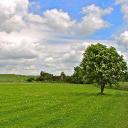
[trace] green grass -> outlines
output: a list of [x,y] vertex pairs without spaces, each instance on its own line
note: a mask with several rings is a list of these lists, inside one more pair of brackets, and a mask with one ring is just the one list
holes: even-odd
[[127,90],[128,92],[128,82],[120,82],[119,85],[118,89],[123,90]]
[[0,82],[27,82],[25,81],[29,78],[37,78],[37,76],[31,76],[23,75],[9,74],[0,74]]
[[124,90],[128,91],[128,82],[119,82],[117,87],[117,85],[113,85],[111,88],[108,84],[106,87],[107,88],[119,90]]
[[24,84],[20,83],[18,84],[14,83],[10,84],[1,83],[0,86],[0,127],[3,128],[128,128],[128,92],[126,91],[115,90],[109,89],[105,89],[106,95],[97,95],[97,93],[101,91],[98,87],[90,85],[76,85],[72,84],[44,83],[33,83],[29,84],[29,83]]

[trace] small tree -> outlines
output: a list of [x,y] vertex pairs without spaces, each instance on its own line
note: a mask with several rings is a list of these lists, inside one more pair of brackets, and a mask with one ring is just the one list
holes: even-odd
[[29,78],[25,81],[30,82],[32,82],[36,80],[33,78]]
[[60,77],[63,82],[66,76],[64,72],[61,72],[61,73]]
[[74,73],[72,77],[75,84],[76,83],[78,84],[83,83],[83,79],[82,70],[79,66],[75,66],[77,67],[74,67]]
[[106,84],[112,85],[113,84],[117,84],[117,82],[123,78],[124,74],[126,74],[127,70],[127,65],[122,56],[119,55],[114,47],[107,48],[106,46],[98,43],[99,44],[89,46],[86,50],[83,55],[83,59],[80,65],[83,72],[84,79],[86,80],[92,81],[100,85],[101,87],[101,94],[103,94],[104,88]]
[[46,74],[46,72],[42,71],[40,72],[40,76],[44,77]]

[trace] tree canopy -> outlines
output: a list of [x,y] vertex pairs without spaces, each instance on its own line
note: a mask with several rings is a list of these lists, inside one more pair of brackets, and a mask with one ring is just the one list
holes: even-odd
[[80,65],[81,70],[82,68],[83,74],[83,80],[88,80],[98,84],[101,86],[101,93],[103,93],[105,85],[107,84],[111,85],[113,84],[117,84],[118,81],[124,78],[122,77],[126,74],[127,70],[127,65],[123,58],[123,56],[118,54],[115,48],[114,47],[106,48],[108,47],[99,43],[94,45],[93,44],[86,49],[83,55],[83,59]]

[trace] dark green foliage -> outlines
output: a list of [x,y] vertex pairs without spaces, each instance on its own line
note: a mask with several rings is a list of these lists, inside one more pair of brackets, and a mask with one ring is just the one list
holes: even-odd
[[60,76],[52,76],[52,81],[56,81],[57,82],[61,81],[61,80]]
[[61,81],[64,81],[66,76],[64,72],[61,72],[60,79],[61,77]]
[[126,74],[125,81],[127,81],[128,83],[128,71]]
[[39,77],[37,77],[36,81],[40,81],[47,82],[45,81],[52,82],[70,82],[71,80],[70,79],[71,77],[70,76],[66,76],[66,75],[63,71],[60,76],[54,76],[53,74],[47,73],[43,71],[42,70]]
[[72,79],[73,83],[80,84],[81,83],[82,85],[83,81],[83,73],[81,67],[77,66],[78,67],[74,67],[74,74],[72,75]]
[[84,80],[88,80],[98,84],[101,86],[101,93],[103,93],[104,88],[106,84],[113,85],[113,84],[117,84],[118,81],[124,79],[124,77],[127,71],[127,67],[126,63],[123,58],[124,57],[119,55],[114,47],[107,48],[106,46],[98,43],[99,44],[93,45],[92,45],[88,47],[83,55],[83,59],[80,65],[81,68],[83,72],[83,76]]
[[65,76],[64,82],[68,83],[72,83],[71,81],[71,79],[72,81],[71,76]]
[[30,82],[32,82],[36,80],[33,78],[29,78],[25,81]]
[[38,81],[44,81],[44,78],[40,76],[39,75],[36,79],[36,81],[40,82]]
[[54,74],[47,73],[43,71],[41,71],[40,74],[41,77],[52,77],[53,75]]
[[40,81],[51,81],[53,76],[53,74],[47,73],[43,71],[41,71],[40,74],[40,76],[35,80]]

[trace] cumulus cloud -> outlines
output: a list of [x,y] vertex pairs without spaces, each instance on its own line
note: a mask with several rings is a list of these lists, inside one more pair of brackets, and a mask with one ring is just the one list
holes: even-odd
[[31,60],[25,59],[19,59],[18,61],[16,60],[9,59],[7,60],[0,60],[0,72],[3,73],[9,73],[14,74],[12,73],[19,74],[29,74],[27,75],[34,74],[39,74],[39,70],[36,68],[35,64],[36,64],[34,59],[29,59]]
[[[73,72],[74,66],[78,66],[80,63],[82,59],[82,55],[85,50],[85,49],[91,44],[86,42],[82,43],[81,44],[78,40],[79,43],[74,43],[73,41],[72,44],[68,44],[68,46],[67,48],[64,44],[58,45],[57,50],[58,48],[57,53],[54,51],[53,50],[51,54],[49,53],[46,54],[48,55],[45,60],[43,60],[42,64],[46,71],[56,74],[58,74],[59,75],[63,70],[66,74],[71,75]],[[50,46],[48,48],[49,50],[53,48],[54,47]],[[64,52],[59,49],[63,48],[65,52]]]
[[62,60],[63,61],[66,63],[74,63],[79,64],[80,63],[82,59],[82,55],[85,50],[90,44],[86,42],[82,43],[78,43],[74,45],[73,44],[70,48],[70,52],[63,55]]
[[[34,7],[39,10],[39,5],[38,7],[35,3],[31,3],[27,0],[0,0],[0,59],[0,73],[11,73],[34,74],[38,74],[42,70],[46,71],[50,73],[59,74],[63,71],[67,74],[71,75],[73,71],[73,67],[78,65],[82,59],[82,54],[85,50],[85,49],[90,43],[85,42],[85,40],[77,40],[61,38],[61,36],[76,34],[76,31],[84,35],[88,35],[93,33],[97,30],[109,26],[109,23],[103,19],[103,16],[110,14],[113,9],[112,8],[104,9],[94,5],[87,6],[82,9],[82,13],[86,16],[83,17],[81,22],[76,21],[76,20],[71,18],[68,13],[61,10],[53,9],[42,12],[42,15],[35,14]],[[89,41],[92,42],[94,41]]]
[[33,43],[26,40],[22,40],[21,42],[4,42],[4,40],[2,41],[0,41],[0,68],[1,66],[0,71],[2,73],[20,73],[25,74],[23,73],[28,74],[37,74],[38,69],[34,68],[36,65],[36,63],[39,57],[39,53],[38,46],[39,48],[38,44]]
[[122,53],[122,54],[124,58],[127,63],[128,66],[128,53]]
[[32,3],[31,3],[27,0],[10,0],[12,1],[5,0],[1,0],[0,3],[0,31],[4,31],[8,33],[10,33],[14,31],[17,31],[18,32],[27,27],[30,27],[30,25],[38,25],[40,28],[44,28],[48,30],[48,31],[61,32],[67,34],[67,33],[74,34],[77,28],[78,29],[77,31],[84,35],[88,35],[93,33],[97,30],[109,26],[109,23],[103,20],[103,16],[110,13],[113,9],[112,8],[104,9],[104,10],[101,8],[97,6],[93,5],[88,6],[83,8],[82,11],[83,14],[85,14],[87,15],[83,17],[81,22],[80,23],[70,17],[68,13],[61,10],[53,9],[44,11],[42,16],[40,15],[34,14],[34,12],[30,12],[28,11],[30,7],[34,4]]
[[8,0],[10,1],[6,0],[0,0],[0,31],[4,31],[8,33],[12,32],[13,31],[20,31],[24,26],[25,28],[25,23],[23,19],[26,14],[27,14],[28,4],[29,4],[28,0]]
[[53,10],[46,10],[43,14],[42,16],[36,15],[32,13],[29,13],[26,17],[27,21],[31,23],[38,24],[42,25],[50,29],[51,30],[58,32],[62,32],[66,34],[66,33],[75,34],[75,31],[83,35],[90,35],[94,33],[96,31],[103,28],[111,26],[109,25],[111,24],[106,21],[104,21],[103,16],[104,16],[111,13],[113,9],[114,8],[110,8],[112,7],[105,9],[103,9],[99,7],[94,5],[89,5],[91,6],[84,7],[81,12],[87,16],[82,17],[82,21],[81,22],[77,22],[76,20],[71,19],[71,18],[68,13],[63,11],[64,10],[51,9]]
[[67,53],[63,55],[63,59],[62,60],[69,63],[69,62],[74,63],[79,63],[82,57],[82,56],[81,52],[72,51],[69,53]]
[[17,43],[19,42],[15,43],[4,43],[6,42],[1,43],[0,48],[0,59],[16,59],[23,58],[30,59],[37,58],[37,53],[36,55],[35,48],[36,48],[35,44],[31,42],[32,43],[25,41],[27,40],[22,40],[24,41]]
[[116,0],[116,5],[121,4],[121,11],[124,15],[124,20],[127,21],[128,21],[128,0]]
[[128,53],[126,52],[124,52],[118,51],[118,54],[123,55],[124,60],[127,62],[127,66],[128,64]]
[[54,30],[63,31],[61,32],[70,31],[73,29],[74,29],[75,25],[76,20],[75,22],[75,20],[71,20],[71,19],[67,12],[63,12],[62,10],[53,9],[51,10],[47,10],[43,13],[45,21],[45,24]]
[[124,31],[126,32],[121,33],[119,37],[116,37],[116,39],[120,45],[126,46],[125,47],[125,49],[128,49],[128,31]]
[[88,35],[93,34],[96,30],[110,26],[110,24],[106,21],[104,21],[103,16],[104,16],[111,13],[113,10],[114,9],[110,7],[110,8],[105,9],[99,8],[101,7],[95,6],[94,4],[83,8],[82,11],[83,15],[84,13],[85,15],[82,19],[82,21],[78,24],[78,28],[81,34],[84,35]]
[[26,20],[30,22],[31,23],[39,24],[43,24],[44,23],[44,19],[40,16],[32,13],[28,13],[26,17]]
[[27,14],[26,19],[28,22],[33,23],[37,25],[38,24],[42,25],[52,30],[57,32],[60,31],[58,32],[63,32],[65,33],[73,31],[76,25],[76,21],[71,19],[67,12],[63,12],[62,10],[53,9],[51,10],[46,10],[43,14],[42,16],[36,15],[32,13]]

